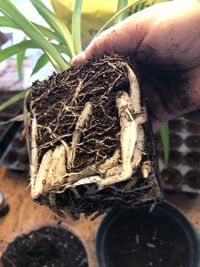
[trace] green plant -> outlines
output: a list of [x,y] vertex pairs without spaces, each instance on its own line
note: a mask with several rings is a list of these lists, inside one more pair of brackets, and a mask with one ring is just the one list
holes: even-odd
[[[4,49],[0,51],[0,63],[13,55],[17,55],[17,65],[20,80],[22,76],[22,70],[23,60],[27,49],[41,49],[43,53],[38,60],[32,72],[32,75],[36,73],[49,62],[51,62],[57,72],[61,72],[69,67],[69,63],[60,54],[64,54],[71,58],[76,54],[82,51],[81,44],[81,14],[82,0],[76,0],[75,2],[72,20],[72,27],[71,32],[64,23],[64,22],[45,6],[41,0],[31,0],[31,2],[36,9],[49,26],[49,29],[43,26],[32,22],[26,19],[12,3],[10,0],[0,0],[0,9],[4,16],[0,16],[0,27],[8,27],[21,30],[26,34],[28,39]],[[98,34],[102,31],[114,21],[117,23],[125,17],[123,15],[132,4],[139,2],[138,0],[133,1],[132,3],[128,5],[126,0],[119,0],[117,13],[102,27]],[[0,105],[0,111],[19,100],[25,97],[26,91],[17,95],[2,105]],[[47,39],[51,38],[51,42]]]
[[[45,6],[41,0],[29,0],[44,20],[48,23],[49,28],[30,21],[20,12],[10,0],[0,0],[0,11],[5,15],[0,17],[0,27],[9,27],[21,30],[26,34],[27,38],[19,43],[11,46],[0,51],[0,63],[13,55],[17,55],[17,66],[20,80],[22,77],[22,70],[23,62],[27,49],[40,49],[44,52],[38,59],[32,71],[32,75],[36,73],[49,62],[51,62],[57,72],[61,72],[69,67],[69,61],[66,61],[62,55],[66,55],[71,59],[76,54],[82,51],[81,38],[81,16],[82,0],[76,0],[75,2],[72,20],[72,29],[68,29],[64,22]],[[140,0],[134,0],[129,5],[127,0],[118,0],[117,10],[116,14],[109,19],[100,29],[96,35],[97,36],[106,28],[112,24],[117,23],[125,18],[127,15],[128,8],[134,4],[140,2]],[[19,100],[24,98],[28,89],[13,97],[6,102],[0,105],[0,111]],[[167,126],[165,126],[161,131],[162,138],[165,150],[165,161],[168,158],[169,142]],[[53,41],[49,41],[50,38]]]

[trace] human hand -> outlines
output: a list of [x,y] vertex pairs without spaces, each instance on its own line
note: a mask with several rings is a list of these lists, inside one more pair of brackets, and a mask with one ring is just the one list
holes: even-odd
[[85,51],[74,58],[71,63],[76,64],[82,63],[94,56],[100,56],[108,52],[115,52],[130,57],[135,71],[138,76],[142,95],[146,100],[147,108],[153,123],[154,130],[158,130],[162,123],[192,111],[200,110],[200,10],[200,1],[196,0],[174,0],[174,1],[162,3],[152,6],[129,17],[122,22],[105,31],[92,41]]

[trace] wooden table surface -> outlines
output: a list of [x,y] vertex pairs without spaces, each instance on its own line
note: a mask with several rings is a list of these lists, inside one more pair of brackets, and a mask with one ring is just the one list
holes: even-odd
[[[28,232],[31,230],[36,229],[44,225],[57,225],[61,219],[57,217],[46,207],[33,203],[30,194],[30,188],[27,188],[28,184],[28,175],[7,171],[6,169],[0,168],[0,191],[4,192],[6,199],[10,206],[10,211],[4,218],[0,219],[0,255],[8,243],[12,241],[17,235]],[[90,267],[96,267],[95,252],[94,245],[96,232],[103,217],[98,217],[95,221],[91,221],[83,217],[78,221],[74,221],[69,218],[62,220],[61,226],[62,225],[69,228],[80,237],[85,244],[89,259]],[[186,215],[189,220],[195,225],[200,233],[200,196],[194,197],[196,198],[183,194],[171,194],[166,196],[167,199],[179,207]]]

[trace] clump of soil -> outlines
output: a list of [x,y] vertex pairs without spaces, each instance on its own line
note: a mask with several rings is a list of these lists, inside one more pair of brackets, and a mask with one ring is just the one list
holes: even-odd
[[173,186],[177,186],[181,184],[182,180],[182,175],[177,169],[171,168],[167,168],[169,169],[164,169],[161,173],[161,177],[165,184],[168,185]]
[[187,185],[188,185],[192,188],[196,189],[200,189],[200,171],[196,170],[192,170],[190,171],[189,171],[185,174],[184,179]]
[[5,252],[3,253],[2,257],[3,267],[45,267],[88,267],[88,262],[86,252],[81,242],[75,235],[70,232],[66,230],[61,228],[48,227],[44,227],[36,231],[32,231],[28,234],[25,234],[16,238],[13,242],[9,244]]
[[195,135],[187,137],[187,139],[185,141],[186,145],[191,148],[194,149],[200,149],[200,136],[198,135]]
[[188,267],[189,265],[190,244],[181,227],[168,218],[156,216],[154,216],[150,213],[145,215],[129,213],[126,217],[126,215],[117,219],[109,229],[105,240],[106,262],[108,267],[128,267],[132,266],[137,267],[149,267],[153,266],[160,267]]
[[195,152],[190,152],[186,154],[185,159],[186,164],[188,164],[188,166],[196,168],[199,168],[200,164],[200,153],[198,152],[193,151]]
[[[95,212],[102,213],[115,205],[130,206],[144,205],[150,202],[160,201],[162,197],[158,184],[158,168],[151,125],[147,115],[143,98],[138,97],[139,93],[131,94],[131,85],[136,83],[136,77],[131,82],[129,63],[124,57],[117,55],[107,55],[101,58],[93,58],[83,65],[73,67],[57,75],[53,75],[43,82],[36,81],[33,85],[31,91],[31,114],[33,118],[32,131],[36,128],[36,134],[32,136],[32,145],[37,153],[38,166],[40,166],[45,155],[50,158],[58,146],[62,147],[67,155],[64,159],[66,170],[65,174],[58,177],[46,179],[45,173],[50,167],[45,165],[43,174],[33,179],[32,184],[35,193],[34,200],[53,209],[58,215],[70,214],[77,219],[81,212],[90,215]],[[112,177],[121,173],[123,159],[121,142],[122,130],[128,129],[121,124],[125,117],[127,122],[136,121],[137,131],[136,149],[132,151],[128,146],[126,156],[133,151],[140,155],[137,165],[131,164],[133,172],[127,179],[100,188],[101,183],[106,181],[107,177]],[[130,103],[122,107],[120,114],[118,103],[124,103],[134,94],[132,103],[138,102],[136,106],[141,112],[135,112]],[[107,176],[113,163],[117,171]],[[86,184],[75,184],[84,179],[88,180]],[[137,122],[140,118],[146,118],[144,122]],[[119,157],[113,161],[117,150]],[[100,182],[90,182],[98,178]],[[60,178],[62,182],[53,183]],[[135,154],[131,158],[134,162]],[[85,120],[83,114],[89,119]],[[125,100],[121,101],[123,95]],[[84,120],[84,125],[80,126]]]

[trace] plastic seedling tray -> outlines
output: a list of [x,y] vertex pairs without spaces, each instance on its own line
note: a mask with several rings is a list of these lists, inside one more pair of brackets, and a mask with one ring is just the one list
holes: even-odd
[[28,171],[29,167],[29,163],[27,151],[25,138],[21,135],[22,123],[20,122],[14,122],[6,130],[0,141],[0,165],[12,170],[21,171]]
[[163,152],[161,142],[159,136],[156,136],[156,144],[159,156],[159,164],[161,176],[161,183],[163,188],[167,190],[173,191],[177,191],[191,193],[200,193],[200,124],[192,122],[187,121],[182,118],[181,119],[170,122],[170,158],[167,167],[164,163],[163,158]]

